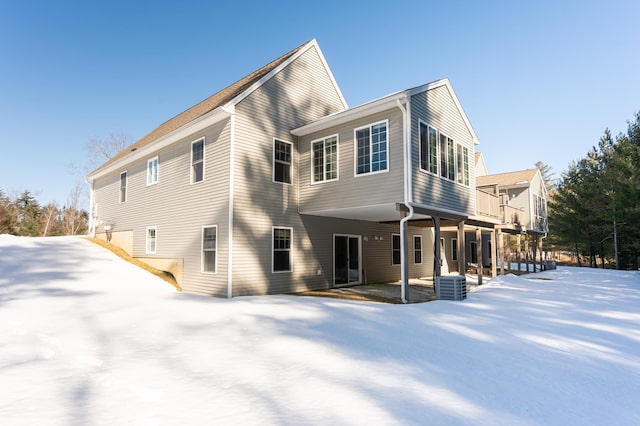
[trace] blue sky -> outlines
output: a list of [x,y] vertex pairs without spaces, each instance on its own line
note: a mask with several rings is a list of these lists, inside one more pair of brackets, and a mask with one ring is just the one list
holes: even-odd
[[608,127],[616,134],[623,131],[640,106],[639,2],[633,0],[504,2],[366,1],[197,2],[189,1],[34,1],[24,2],[0,0],[0,190],[13,194],[28,188],[44,204],[54,200],[63,206],[78,177],[68,166],[87,164],[85,144],[92,137],[105,137],[111,132],[126,132],[136,140],[163,122],[309,39],[316,38],[350,107],[391,93],[448,76],[479,138],[490,173],[530,168],[539,160],[550,165],[558,177],[571,161],[582,158]]

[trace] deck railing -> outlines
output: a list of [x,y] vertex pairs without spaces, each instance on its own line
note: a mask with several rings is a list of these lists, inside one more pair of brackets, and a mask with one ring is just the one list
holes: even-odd
[[500,204],[500,215],[503,224],[522,225],[522,220],[524,219],[523,210],[504,204]]
[[476,189],[476,197],[477,211],[478,215],[491,217],[494,218],[500,218],[499,199],[497,195],[478,189]]

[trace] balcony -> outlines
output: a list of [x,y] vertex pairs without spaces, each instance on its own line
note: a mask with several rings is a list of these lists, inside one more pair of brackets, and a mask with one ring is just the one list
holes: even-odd
[[476,197],[477,215],[496,219],[500,219],[499,197],[492,193],[486,192],[480,189],[476,189]]

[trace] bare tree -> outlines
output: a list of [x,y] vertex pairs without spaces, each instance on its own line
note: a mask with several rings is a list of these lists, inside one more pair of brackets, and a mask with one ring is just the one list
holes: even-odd
[[59,215],[60,211],[57,205],[52,202],[43,208],[40,217],[41,222],[42,236],[45,237],[49,235],[56,235],[59,231]]
[[77,235],[81,233],[85,233],[87,230],[87,224],[88,216],[87,212],[79,208],[82,197],[85,192],[82,184],[78,182],[71,191],[67,200],[67,205],[63,208],[62,215],[62,227],[65,235]]
[[103,138],[95,136],[90,138],[87,142],[85,148],[88,154],[89,168],[95,168],[115,155],[131,144],[132,137],[129,134],[122,132],[115,133],[111,131],[106,138]]

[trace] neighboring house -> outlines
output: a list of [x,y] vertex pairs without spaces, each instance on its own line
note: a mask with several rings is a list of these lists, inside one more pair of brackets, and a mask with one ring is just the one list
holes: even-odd
[[513,225],[514,229],[519,228],[526,232],[542,235],[548,233],[547,208],[547,191],[540,170],[536,168],[527,170],[481,176],[477,176],[476,187],[480,190],[493,194],[498,195],[499,199],[501,223],[507,225]]
[[[345,285],[402,280],[405,299],[408,278],[440,275],[440,253],[434,249],[434,242],[440,241],[441,227],[452,226],[464,240],[464,222],[477,214],[474,145],[479,142],[447,78],[400,92],[349,109],[315,39],[302,45],[163,124],[88,175],[91,182],[91,229],[95,234],[124,248],[133,256],[174,274],[185,292],[222,297],[283,293]],[[465,265],[465,246],[459,245],[456,257],[461,268]]]

